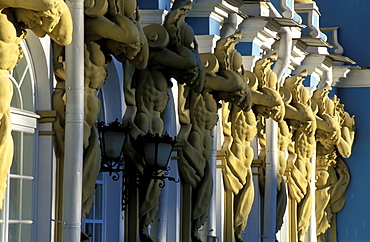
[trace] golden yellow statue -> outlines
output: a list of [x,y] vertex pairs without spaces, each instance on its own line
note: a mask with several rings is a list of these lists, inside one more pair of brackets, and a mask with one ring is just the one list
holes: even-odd
[[[179,145],[182,149],[182,155],[179,159],[179,170],[183,182],[191,185],[193,201],[192,208],[192,237],[193,241],[201,241],[198,234],[198,228],[205,222],[208,212],[208,207],[212,193],[212,179],[209,167],[209,157],[212,146],[212,130],[215,126],[218,119],[217,114],[218,106],[218,102],[222,100],[234,103],[236,110],[241,110],[240,114],[244,117],[242,112],[250,110],[251,104],[251,95],[246,81],[243,76],[236,72],[240,67],[240,54],[236,52],[234,47],[236,43],[235,39],[240,37],[240,32],[225,39],[221,39],[218,43],[214,54],[201,54],[206,70],[206,79],[203,90],[199,94],[187,86],[179,86],[180,105],[179,109],[181,127],[178,139]],[[241,176],[242,186],[246,184],[247,171]],[[239,207],[236,211],[244,213],[241,216],[245,218],[249,212],[245,215],[243,208]],[[248,170],[248,164],[243,164],[244,171]],[[248,163],[247,158],[240,157],[244,162]],[[237,227],[243,227],[244,220]],[[229,174],[233,178],[236,174]],[[245,203],[241,201],[240,206]],[[241,185],[237,185],[239,190]]]
[[253,111],[244,111],[230,103],[223,103],[223,121],[224,143],[221,151],[225,150],[226,158],[226,164],[224,174],[225,185],[234,195],[234,204],[228,204],[228,206],[233,206],[234,214],[234,232],[236,241],[243,241],[241,234],[246,227],[250,211],[253,203],[254,195],[253,177],[251,168],[251,164],[253,160],[253,151],[250,144],[257,132],[256,127],[256,118]]
[[317,240],[320,242],[326,242],[326,232],[329,227],[336,226],[333,222],[335,214],[341,210],[345,202],[345,192],[349,182],[350,177],[348,169],[342,157],[347,158],[350,156],[354,137],[354,118],[344,111],[344,107],[336,96],[332,99],[328,98],[328,94],[331,89],[328,85],[315,91],[312,98],[318,103],[319,111],[317,115],[318,125],[318,129],[316,133],[317,140],[316,169],[316,212]]
[[236,241],[242,241],[241,232],[245,229],[250,211],[253,203],[254,195],[253,177],[252,175],[251,164],[253,160],[253,151],[250,144],[256,134],[256,117],[251,109],[252,101],[252,95],[245,77],[238,72],[241,67],[241,55],[235,50],[236,38],[240,38],[241,34],[237,33],[227,38],[222,39],[217,42],[215,53],[218,63],[220,63],[220,67],[217,73],[217,77],[225,83],[234,83],[235,87],[227,92],[220,92],[220,96],[224,101],[222,103],[222,118],[224,137],[224,142],[221,151],[225,153],[226,159],[225,169],[223,174],[226,187],[229,191],[233,193],[233,204],[226,204],[233,207],[234,221],[233,221],[235,237]]
[[4,196],[7,184],[6,183],[8,173],[12,163],[13,151],[13,142],[11,134],[12,129],[10,117],[10,103],[12,99],[13,91],[13,85],[9,78],[10,71],[15,67],[22,55],[20,45],[21,40],[23,39],[23,35],[19,36],[13,22],[8,19],[12,19],[12,13],[9,11],[1,10],[0,17],[1,30],[0,31],[0,103],[0,209],[2,209]]
[[[97,96],[97,93],[104,83],[107,75],[106,68],[111,59],[106,57],[111,54],[121,61],[127,60],[132,61],[137,68],[141,68],[146,66],[148,56],[147,43],[139,22],[139,12],[136,12],[136,2],[132,3],[134,11],[129,11],[128,2],[119,1],[115,1],[115,6],[111,6],[109,14],[108,9],[109,5],[105,5],[105,1],[101,0],[92,2],[90,6],[86,0],[85,3],[88,7],[85,12],[85,27],[84,66],[84,135],[83,139],[84,155],[83,183],[82,200],[82,215],[88,213],[94,201],[94,191],[96,179],[100,169],[100,153],[97,130],[95,126],[96,120],[100,111],[100,102]],[[64,153],[65,96],[65,66],[64,49],[59,46],[60,41],[55,41],[53,48],[54,71],[58,82],[53,95],[53,106],[57,113],[57,119],[53,126],[55,127],[58,156],[63,161]],[[132,18],[136,13],[137,19]],[[127,8],[125,12],[124,7]]]
[[290,156],[286,157],[285,154],[288,148],[292,141],[292,132],[289,126],[286,121],[282,121],[278,123],[279,132],[278,133],[278,161],[277,184],[277,195],[276,228],[276,232],[280,230],[283,224],[283,218],[286,210],[287,200],[287,192],[285,175],[288,159],[292,159],[294,157]]
[[[22,27],[32,30],[36,35],[43,38],[46,34],[50,36],[55,43],[58,43],[59,46],[64,46],[69,44],[72,40],[72,21],[71,16],[69,12],[68,6],[62,0],[54,1],[46,1],[34,1],[34,6],[27,1],[23,1],[21,5],[19,1],[10,1],[13,3],[11,5],[18,8],[14,10],[17,21],[21,23]],[[64,66],[61,66],[55,76],[63,76],[63,80],[65,80],[65,75]],[[57,58],[57,55],[54,55],[54,58]]]
[[[22,51],[20,45],[21,40],[26,37],[25,29],[29,28],[35,31],[35,34],[45,36],[46,33],[53,39],[60,42],[63,46],[71,43],[71,35],[72,31],[71,18],[68,8],[63,1],[45,1],[47,0],[26,1],[2,0],[0,3],[0,21],[1,25],[0,34],[0,55],[1,59],[0,64],[1,83],[0,108],[0,174],[0,208],[2,208],[2,203],[6,186],[7,173],[8,173],[12,162],[13,150],[13,143],[11,135],[10,104],[12,97],[12,93],[13,85],[9,79],[9,74],[22,56]],[[30,23],[35,20],[36,21],[31,28]]]
[[[136,70],[129,64],[125,65],[125,99],[127,106],[126,112],[124,118],[124,123],[130,124],[131,129],[130,134],[130,139],[126,142],[125,155],[126,161],[135,166],[135,170],[140,174],[146,173],[145,169],[146,165],[142,155],[141,145],[136,143],[137,139],[139,135],[145,135],[148,131],[149,133],[162,135],[164,131],[164,121],[161,116],[162,113],[166,107],[169,99],[169,91],[172,86],[171,77],[176,79],[177,82],[186,84],[191,88],[198,92],[203,88],[204,80],[204,68],[197,49],[197,45],[192,28],[185,23],[186,12],[192,8],[192,4],[189,3],[171,11],[168,15],[163,26],[155,24],[147,26],[144,29],[150,47],[148,64],[146,68],[141,70]],[[153,221],[158,209],[158,201],[161,190],[156,180],[149,178],[146,182],[142,182],[140,188],[141,194],[139,203],[140,237],[142,241],[152,241],[147,228],[149,224]]]
[[288,175],[288,180],[289,196],[292,201],[292,204],[290,213],[296,214],[297,224],[297,231],[292,233],[298,233],[298,240],[301,241],[304,239],[304,234],[308,231],[309,221],[311,214],[312,203],[310,182],[312,174],[312,166],[310,160],[315,150],[315,142],[316,120],[315,113],[316,109],[310,98],[309,91],[301,84],[307,74],[306,70],[305,70],[295,76],[289,77],[285,80],[284,85],[292,94],[292,99],[290,103],[285,105],[286,107],[286,113],[285,117],[293,130],[293,137],[294,145],[289,148],[290,158],[287,165]]
[[[258,134],[259,142],[261,146],[261,150],[259,155],[259,159],[264,160],[266,156],[265,151],[265,118],[271,118],[277,122],[282,122],[285,115],[285,108],[283,100],[279,92],[279,88],[276,74],[271,70],[271,66],[277,58],[277,54],[275,53],[271,55],[261,59],[256,62],[252,73],[245,72],[250,76],[253,75],[256,77],[254,82],[250,84],[253,97],[253,101],[254,109],[256,113],[257,117],[257,122]],[[264,175],[261,171],[260,182],[261,186],[264,186]]]

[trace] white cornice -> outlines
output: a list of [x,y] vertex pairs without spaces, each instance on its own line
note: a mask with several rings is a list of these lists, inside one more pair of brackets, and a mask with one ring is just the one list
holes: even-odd
[[332,86],[336,86],[340,79],[341,78],[346,78],[348,73],[349,73],[351,69],[349,67],[339,66],[333,66],[333,79]]
[[339,82],[335,85],[338,87],[370,87],[370,69],[361,69],[358,67],[353,67],[355,68],[350,68],[350,72],[348,73],[346,77],[339,78]]

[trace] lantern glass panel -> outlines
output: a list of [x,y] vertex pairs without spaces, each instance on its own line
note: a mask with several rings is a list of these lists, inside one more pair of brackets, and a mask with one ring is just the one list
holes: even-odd
[[169,159],[172,151],[173,145],[168,143],[159,143],[158,146],[158,161],[157,159],[158,164],[158,168],[166,168]]
[[143,144],[144,150],[145,160],[147,165],[149,166],[153,166],[155,165],[156,153],[156,143],[145,143]]
[[104,134],[104,143],[105,153],[107,157],[114,158],[118,158],[121,154],[126,135],[124,132],[110,131],[106,131]]

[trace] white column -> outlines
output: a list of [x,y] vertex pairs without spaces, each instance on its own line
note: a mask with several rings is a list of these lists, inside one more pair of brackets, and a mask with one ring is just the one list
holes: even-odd
[[83,25],[84,18],[83,14],[84,0],[68,0],[67,2],[72,16],[73,24],[73,28],[72,43],[66,47],[66,107],[65,142],[64,178],[63,189],[63,225],[62,240],[66,242],[79,242],[81,231],[81,214],[82,192],[83,147],[84,102],[84,23]]
[[[242,238],[246,241],[260,241],[261,231],[262,220],[261,215],[262,209],[261,198],[260,194],[261,194],[259,182],[259,168],[252,166],[253,182],[254,189],[255,193],[253,204],[249,216],[247,226],[245,230],[242,235]],[[251,141],[251,146],[254,152],[254,160],[258,160],[258,154],[260,153],[260,149],[258,137],[257,136]]]
[[277,173],[278,151],[278,126],[276,122],[270,118],[266,120],[266,167],[265,182],[265,186],[264,213],[263,241],[264,242],[275,242],[276,220],[276,207],[277,185]]
[[218,126],[214,127],[212,131],[213,139],[213,144],[210,156],[210,168],[212,175],[213,182],[212,195],[213,193],[209,206],[207,225],[207,235],[212,237],[216,237],[216,185],[216,168],[217,158],[216,160],[217,154],[217,127]]

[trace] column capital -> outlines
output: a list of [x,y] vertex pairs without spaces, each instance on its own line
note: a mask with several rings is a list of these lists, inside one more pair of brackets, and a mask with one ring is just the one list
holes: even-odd
[[279,39],[278,32],[281,26],[271,19],[267,17],[251,17],[244,20],[239,26],[242,33],[242,37],[239,42],[236,46],[236,49],[242,54],[243,58],[243,64],[246,69],[252,70],[256,60],[257,60],[262,56],[264,52],[268,52],[271,51],[273,44]]
[[140,9],[140,20],[141,24],[143,27],[150,24],[161,24],[163,23],[168,12],[167,10],[163,9],[152,9],[154,10],[146,9]]
[[326,55],[314,54],[310,54],[302,61],[301,65],[297,66],[295,70],[292,72],[293,74],[300,73],[303,69],[307,70],[308,74],[308,75],[304,82],[303,81],[304,86],[313,88],[316,87],[323,78],[327,78],[331,79],[331,77],[326,77],[326,73],[330,73],[334,62],[330,57]]
[[[216,42],[220,37],[221,24],[224,20],[224,19],[228,18],[230,13],[238,13],[238,8],[237,6],[242,4],[242,1],[238,0],[227,0],[229,1],[221,0],[199,0],[193,7],[185,21],[193,28],[196,38],[196,39],[199,44],[199,53],[213,53]],[[236,16],[237,22],[242,22],[242,17],[240,16]]]

